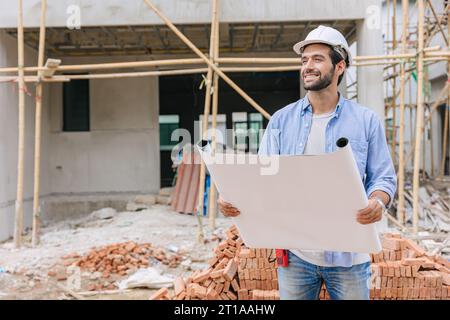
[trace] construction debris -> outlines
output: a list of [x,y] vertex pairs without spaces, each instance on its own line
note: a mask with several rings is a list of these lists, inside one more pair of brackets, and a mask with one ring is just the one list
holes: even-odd
[[[407,231],[405,234],[406,237],[410,237],[418,240],[421,246],[427,249],[432,255],[441,254],[446,258],[450,258],[450,239],[449,235],[450,229],[450,209],[449,205],[450,193],[450,189],[448,185],[448,181],[441,181],[438,179],[434,181],[429,180],[424,183],[419,192],[419,218],[418,225],[420,229],[417,235]],[[405,227],[412,227],[412,206],[413,200],[411,186],[407,185],[404,192],[405,200]],[[398,201],[396,199],[392,208],[392,212],[397,212]]]
[[174,268],[178,266],[182,259],[181,255],[173,253],[168,253],[165,249],[153,247],[150,243],[138,244],[131,241],[129,242],[114,244],[99,248],[94,248],[84,256],[82,257],[76,253],[69,254],[63,257],[63,266],[58,266],[48,272],[48,276],[53,277],[58,281],[63,281],[68,279],[68,269],[72,267],[78,267],[83,271],[87,271],[90,273],[89,280],[91,280],[87,288],[88,291],[112,290],[117,288],[117,280],[124,276],[131,275],[131,277],[119,283],[119,287],[123,289],[140,287],[155,288],[170,285],[174,278],[161,276],[159,272],[149,268],[152,258],[170,267]]
[[149,206],[145,204],[133,202],[128,202],[126,206],[126,211],[133,212],[141,211],[150,209],[150,206]]
[[156,196],[154,195],[139,195],[135,197],[135,203],[139,204],[143,204],[149,206],[149,207],[155,204],[156,204]]
[[[173,298],[177,300],[255,300],[263,299],[266,300],[274,300],[279,299],[275,257],[274,249],[250,249],[245,247],[242,240],[239,235],[236,226],[232,226],[226,233],[226,239],[220,243],[214,250],[215,255],[209,262],[209,267],[202,271],[195,271],[186,281],[180,277],[175,280],[174,285],[174,293]],[[169,298],[167,294],[153,295],[151,299],[164,299]]]
[[372,264],[371,268],[372,274],[371,299],[439,299],[450,300],[450,263],[440,256],[430,256],[426,255],[426,251],[420,247],[410,239],[403,239],[400,235],[392,234],[385,234],[382,240],[383,251],[379,253],[371,255],[372,259]]
[[115,209],[111,208],[104,208],[93,212],[91,215],[92,218],[95,219],[105,220],[113,218],[116,213],[117,215],[117,211]]
[[[180,277],[175,280],[174,285],[173,299],[180,300],[274,300],[279,299],[275,252],[271,249],[251,249],[244,246],[236,227],[232,226],[227,233],[227,238],[214,249],[215,255],[209,262],[209,267],[202,271],[196,271],[186,280]],[[412,240],[403,238],[397,234],[383,234],[382,239],[383,250],[379,253],[371,255],[372,264],[370,268],[372,272],[370,294],[371,299],[393,300],[398,299],[437,299],[450,300],[450,262],[438,255],[430,256]],[[169,291],[164,291],[164,294],[154,295],[151,299],[170,299]],[[331,299],[324,285],[319,295],[319,299]]]
[[[448,187],[444,187],[443,189],[435,187],[434,184],[429,181],[420,188],[419,195],[419,226],[422,230],[426,230],[432,232],[450,232],[450,209],[448,203]],[[406,222],[412,222],[412,208],[413,200],[411,186],[407,186],[405,190],[405,200]],[[397,202],[395,202],[394,209],[396,206]]]
[[[181,261],[181,256],[177,254],[168,254],[163,248],[153,248],[151,243],[138,244],[134,242],[127,242],[109,245],[98,249],[95,248],[82,258],[72,263],[73,264],[89,271],[94,272],[98,271],[103,273],[103,278],[108,278],[110,274],[127,275],[128,270],[136,270],[142,267],[147,268],[150,264],[149,259],[153,257],[169,267],[177,267]],[[72,258],[70,254],[66,259]]]
[[125,290],[123,289],[142,288],[157,288],[168,287],[172,286],[173,278],[167,276],[162,274],[162,272],[154,268],[148,268],[146,269],[140,269],[135,273],[128,278],[122,281],[118,285],[119,289]]
[[169,292],[167,288],[162,288],[156,292],[151,296],[149,300],[171,300],[171,298],[169,294]]

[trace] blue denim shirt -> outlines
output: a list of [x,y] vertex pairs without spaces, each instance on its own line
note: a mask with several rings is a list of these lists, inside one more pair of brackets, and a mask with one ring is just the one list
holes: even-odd
[[[376,190],[384,191],[389,195],[392,203],[396,189],[396,176],[386,139],[383,126],[377,115],[371,110],[345,98],[340,93],[334,116],[329,122],[326,129],[326,154],[336,150],[336,142],[340,137],[345,137],[349,140],[366,192],[368,196]],[[262,139],[259,150],[260,155],[300,155],[304,153],[312,122],[312,107],[306,95],[305,97],[279,110],[272,116]],[[353,253],[347,252],[333,252],[325,251],[325,261],[334,266],[352,266]]]

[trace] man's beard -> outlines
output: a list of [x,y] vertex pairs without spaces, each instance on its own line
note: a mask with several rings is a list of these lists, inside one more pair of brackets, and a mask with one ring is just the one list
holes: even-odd
[[329,86],[332,82],[334,75],[334,68],[331,68],[330,72],[326,74],[322,78],[322,74],[317,70],[312,71],[310,70],[306,71],[302,74],[302,78],[304,78],[304,75],[309,73],[313,73],[318,74],[318,78],[317,80],[312,82],[313,83],[306,84],[304,81],[304,88],[305,90],[314,91],[318,91],[323,89]]

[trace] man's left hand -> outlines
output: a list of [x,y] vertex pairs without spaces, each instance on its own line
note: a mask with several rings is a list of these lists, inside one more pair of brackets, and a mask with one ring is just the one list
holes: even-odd
[[374,223],[380,221],[382,217],[382,213],[383,209],[379,202],[375,199],[369,199],[367,207],[358,211],[357,218],[357,222],[364,225]]

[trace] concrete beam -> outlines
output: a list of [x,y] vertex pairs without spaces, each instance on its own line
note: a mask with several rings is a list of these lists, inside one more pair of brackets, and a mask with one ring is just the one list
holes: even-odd
[[[221,2],[220,21],[230,23],[249,22],[296,21],[339,20],[346,19],[363,19],[366,14],[366,8],[373,2],[369,0],[328,0],[324,1],[310,0],[280,0],[276,1],[270,0],[229,0]],[[47,19],[47,27],[64,27],[77,12],[79,7],[81,26],[96,26],[100,24],[108,26],[162,24],[159,18],[147,8],[144,2],[139,0],[48,0]],[[175,23],[181,24],[196,23],[211,23],[211,0],[154,0],[155,5]],[[17,23],[17,8],[15,4],[11,5],[11,1],[0,1],[0,28],[15,28]],[[24,21],[26,27],[39,27],[39,16],[40,0],[29,0],[24,2]]]

